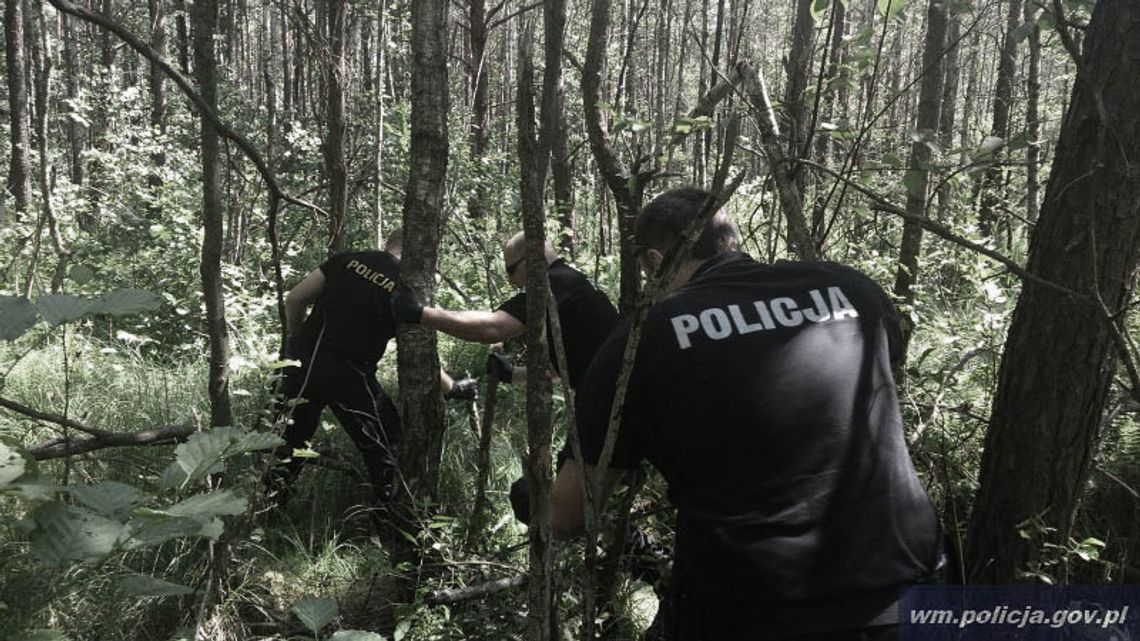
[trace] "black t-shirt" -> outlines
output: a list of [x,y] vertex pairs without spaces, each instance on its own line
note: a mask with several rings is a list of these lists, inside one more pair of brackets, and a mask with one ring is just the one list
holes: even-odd
[[[938,553],[936,515],[907,453],[890,362],[900,348],[898,320],[891,302],[877,285],[857,271],[837,264],[784,262],[765,266],[740,253],[723,253],[705,262],[688,284],[671,293],[649,311],[639,346],[611,467],[628,469],[645,457],[661,471],[678,512],[675,568],[681,589],[761,601],[792,602],[872,592],[927,577],[934,569]],[[623,324],[600,349],[580,392],[577,416],[585,459],[595,463],[600,456],[629,327]]]
[[[568,371],[568,383],[573,390],[578,388],[598,349],[619,321],[617,311],[604,293],[597,289],[586,276],[569,266],[562,259],[550,263],[548,271],[550,287],[557,305]],[[501,305],[498,309],[504,311],[525,324],[527,299],[525,292],[520,292]],[[547,331],[550,361],[557,371],[557,362],[552,332]]]
[[326,278],[326,282],[302,328],[302,333],[306,341],[319,347],[322,352],[333,352],[367,370],[375,369],[377,363],[384,353],[388,342],[395,334],[396,325],[391,310],[391,295],[395,287],[399,271],[399,261],[391,254],[380,251],[343,252],[333,256],[319,267]]

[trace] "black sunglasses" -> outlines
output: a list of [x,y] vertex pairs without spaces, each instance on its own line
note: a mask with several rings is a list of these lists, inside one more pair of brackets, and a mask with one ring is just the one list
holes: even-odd
[[514,273],[520,264],[526,259],[525,255],[521,257],[513,263],[506,266],[506,271],[509,277],[513,277]]

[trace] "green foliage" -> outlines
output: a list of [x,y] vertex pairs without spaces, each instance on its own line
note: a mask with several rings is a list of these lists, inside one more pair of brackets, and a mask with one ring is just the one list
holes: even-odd
[[149,575],[132,574],[122,578],[119,582],[119,588],[129,595],[140,597],[157,597],[184,596],[194,593],[191,588],[181,585],[165,581]]
[[897,16],[903,9],[906,6],[907,0],[877,0],[876,7],[879,13],[884,16],[889,20]]
[[175,450],[176,460],[167,467],[162,476],[162,485],[167,488],[182,488],[201,479],[208,474],[223,472],[225,459],[239,454],[253,451],[271,449],[285,443],[282,439],[276,435],[256,432],[248,432],[228,427],[221,427],[192,435],[185,443],[179,445]]
[[308,629],[319,637],[320,630],[330,623],[337,615],[337,606],[335,601],[329,598],[307,595],[293,605],[291,609]]

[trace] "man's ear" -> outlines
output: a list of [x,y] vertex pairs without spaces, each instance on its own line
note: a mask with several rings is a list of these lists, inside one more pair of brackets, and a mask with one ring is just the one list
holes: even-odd
[[660,273],[664,258],[664,254],[656,249],[651,248],[646,251],[646,256],[653,274],[657,274]]

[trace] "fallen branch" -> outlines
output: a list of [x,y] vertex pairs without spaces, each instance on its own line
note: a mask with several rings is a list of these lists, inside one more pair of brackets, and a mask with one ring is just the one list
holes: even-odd
[[98,438],[103,438],[114,435],[115,433],[88,425],[60,415],[35,409],[5,398],[0,397],[0,406],[25,416],[39,420],[52,423],[77,430]]
[[431,593],[426,597],[426,602],[431,605],[449,604],[471,599],[480,598],[501,592],[506,590],[523,586],[526,581],[526,574],[518,574],[513,576],[461,588],[442,589]]
[[126,433],[117,433],[103,432],[101,436],[96,436],[89,438],[74,439],[59,437],[28,448],[26,452],[30,457],[38,461],[62,458],[101,449],[113,447],[169,444],[183,440],[195,432],[197,428],[190,424],[180,424],[160,427],[143,431]]

